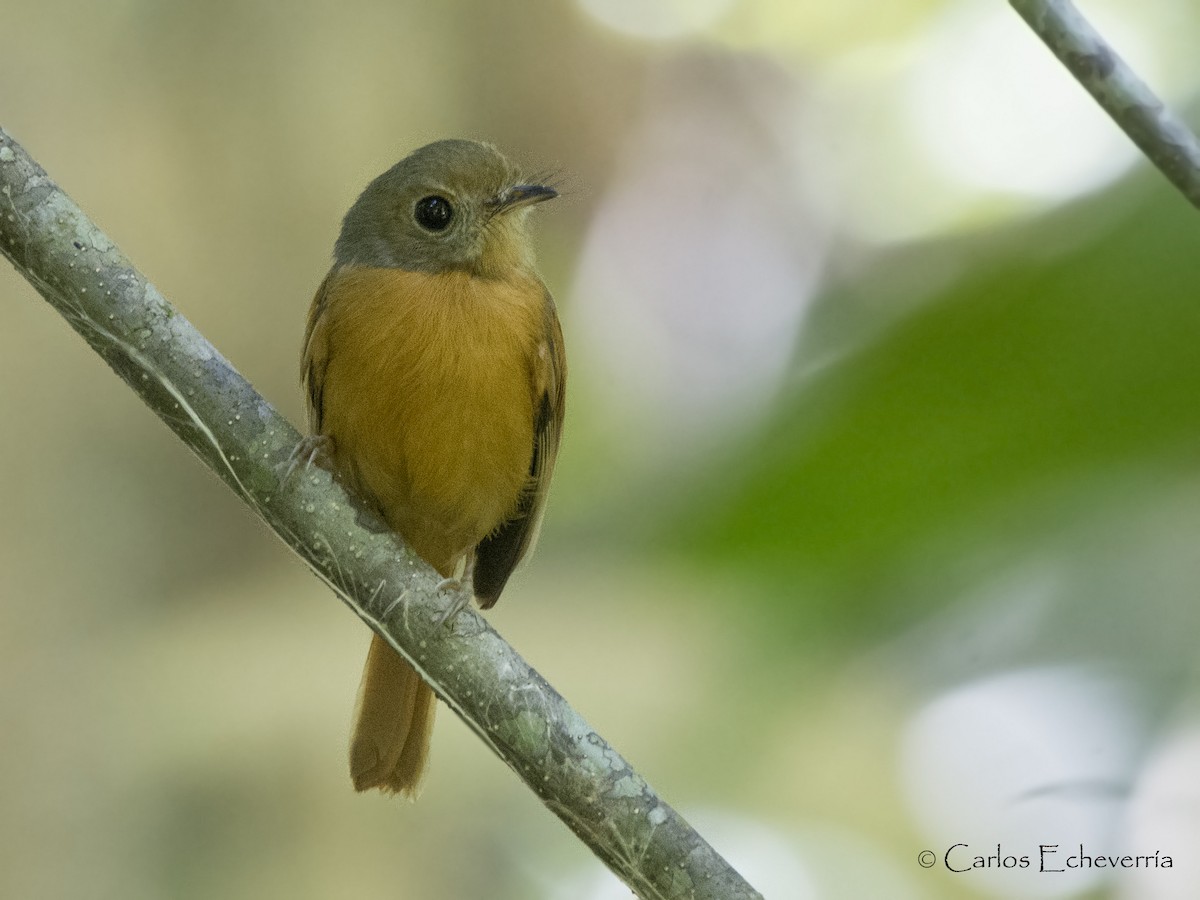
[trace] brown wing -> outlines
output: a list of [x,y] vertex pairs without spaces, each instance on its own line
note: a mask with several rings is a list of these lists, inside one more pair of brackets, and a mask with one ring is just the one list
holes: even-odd
[[565,409],[566,363],[562,333],[551,294],[544,292],[544,335],[533,360],[534,440],[529,477],[515,516],[477,545],[474,573],[474,592],[482,608],[489,608],[495,604],[514,568],[536,543],[557,455]]
[[325,374],[329,358],[329,321],[324,315],[328,301],[328,287],[334,274],[331,270],[318,289],[310,307],[304,340],[301,364],[301,381],[306,393],[309,430],[314,435],[321,433],[323,422],[323,393]]

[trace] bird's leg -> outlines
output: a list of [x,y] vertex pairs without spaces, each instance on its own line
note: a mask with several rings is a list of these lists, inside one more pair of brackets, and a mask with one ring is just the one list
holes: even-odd
[[451,602],[438,620],[439,627],[452,624],[454,619],[469,605],[474,596],[473,585],[473,574],[475,562],[474,553],[470,553],[460,562],[455,576],[451,578],[445,578],[436,586],[435,590],[452,592]]

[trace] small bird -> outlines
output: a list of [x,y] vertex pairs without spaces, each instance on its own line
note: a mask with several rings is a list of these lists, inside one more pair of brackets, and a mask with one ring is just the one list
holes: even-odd
[[[470,584],[481,609],[494,606],[515,566],[535,544],[557,453],[564,414],[566,365],[562,333],[552,297],[537,272],[527,218],[533,205],[558,196],[552,186],[524,181],[518,169],[490,144],[446,139],[418,149],[372,181],[346,214],[334,251],[333,265],[311,301],[301,363],[312,445],[345,484],[376,509],[395,532],[446,579]],[[378,636],[373,636],[360,685],[350,751],[353,786],[416,797],[429,752],[436,696],[415,670]]]

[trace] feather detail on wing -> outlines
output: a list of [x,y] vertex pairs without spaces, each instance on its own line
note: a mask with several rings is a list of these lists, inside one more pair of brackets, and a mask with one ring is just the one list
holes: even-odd
[[321,434],[323,421],[323,393],[325,374],[329,358],[329,323],[325,313],[328,300],[328,289],[334,274],[332,270],[322,282],[315,295],[309,310],[301,360],[301,376],[307,402],[308,421],[310,434]]
[[535,352],[531,370],[531,387],[533,391],[534,437],[528,481],[519,502],[515,515],[477,545],[474,572],[474,590],[480,606],[485,609],[494,606],[515,566],[531,551],[537,541],[557,454],[565,410],[566,364],[562,333],[551,294],[547,290],[544,295],[544,335]]

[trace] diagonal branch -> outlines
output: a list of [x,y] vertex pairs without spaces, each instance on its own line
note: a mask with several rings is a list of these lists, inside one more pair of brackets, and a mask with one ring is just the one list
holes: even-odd
[[643,898],[755,898],[760,897],[475,611],[465,610],[449,629],[436,624],[446,604],[435,589],[440,577],[319,469],[280,480],[300,436],[159,293],[6,132],[0,128],[0,251],[195,453],[251,507],[372,629],[381,635],[425,676],[438,694],[467,724],[618,877]]
[[1152,162],[1194,206],[1200,207],[1200,143],[1190,129],[1159,100],[1068,0],[1010,0],[1011,5],[1067,68]]

